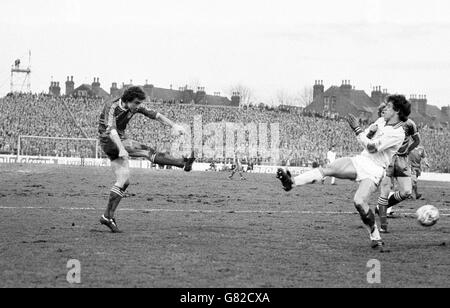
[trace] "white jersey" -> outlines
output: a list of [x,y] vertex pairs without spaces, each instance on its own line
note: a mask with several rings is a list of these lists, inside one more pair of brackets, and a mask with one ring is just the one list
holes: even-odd
[[334,162],[336,159],[336,153],[330,150],[330,151],[327,152],[327,159],[330,164]]
[[[374,123],[378,125],[378,130],[372,139],[367,138],[370,128],[366,129],[363,133],[359,134],[358,140],[365,148],[361,155],[370,159],[377,165],[386,169],[389,165],[395,153],[400,149],[405,137],[405,133],[402,121],[394,126],[390,125],[386,125],[384,119],[380,118]],[[366,147],[371,144],[374,145],[376,149],[375,153],[370,153]]]

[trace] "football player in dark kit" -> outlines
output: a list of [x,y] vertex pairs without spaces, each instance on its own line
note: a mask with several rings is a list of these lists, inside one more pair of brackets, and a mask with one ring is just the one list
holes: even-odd
[[115,212],[124,194],[130,183],[129,157],[144,158],[156,164],[180,167],[187,172],[192,171],[192,166],[195,160],[193,151],[190,158],[175,158],[167,154],[158,152],[148,146],[139,143],[126,137],[125,132],[127,125],[134,115],[141,114],[149,118],[160,122],[171,127],[174,134],[185,134],[184,127],[176,124],[161,114],[147,109],[141,105],[146,98],[145,92],[139,87],[130,87],[124,93],[121,98],[108,102],[105,106],[100,116],[99,125],[99,138],[101,147],[110,160],[115,175],[116,181],[111,191],[105,214],[100,219],[100,223],[106,226],[114,233],[119,233],[121,232],[117,226],[115,218]]

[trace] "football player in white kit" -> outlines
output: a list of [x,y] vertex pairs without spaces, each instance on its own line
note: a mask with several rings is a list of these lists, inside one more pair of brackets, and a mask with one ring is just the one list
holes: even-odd
[[280,168],[277,173],[277,177],[281,180],[284,190],[289,191],[296,186],[301,186],[321,181],[325,176],[332,176],[341,179],[346,179],[359,182],[359,186],[353,200],[355,206],[359,213],[364,224],[369,231],[372,248],[383,250],[384,245],[377,227],[374,213],[369,206],[368,202],[369,198],[377,189],[381,181],[385,175],[385,171],[391,162],[393,155],[400,149],[405,137],[405,132],[403,128],[403,122],[406,121],[411,111],[411,105],[407,99],[402,95],[391,95],[387,97],[387,104],[383,112],[383,119],[380,118],[376,123],[364,131],[359,126],[358,120],[352,115],[349,115],[348,120],[349,124],[356,134],[359,142],[364,148],[362,153],[354,157],[346,157],[340,158],[326,168],[317,168],[292,178],[290,172]]

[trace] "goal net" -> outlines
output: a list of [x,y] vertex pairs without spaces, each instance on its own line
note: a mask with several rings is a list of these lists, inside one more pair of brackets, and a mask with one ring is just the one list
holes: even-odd
[[36,136],[19,136],[18,140],[17,151],[18,156],[31,156],[54,157],[63,157],[86,158],[99,158],[99,148],[97,139],[75,138],[48,137]]

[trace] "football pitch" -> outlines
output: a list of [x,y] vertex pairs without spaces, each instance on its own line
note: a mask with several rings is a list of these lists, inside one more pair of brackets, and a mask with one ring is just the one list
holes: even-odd
[[[397,208],[398,218],[390,220],[390,234],[383,235],[388,252],[382,253],[371,249],[367,233],[351,202],[357,184],[339,180],[336,186],[316,184],[295,189],[289,193],[284,192],[274,175],[247,174],[248,181],[240,181],[238,176],[228,181],[228,173],[211,173],[158,170],[132,170],[132,182],[126,198],[122,200],[116,219],[124,234],[112,234],[97,222],[103,212],[114,178],[109,168],[104,168],[28,165],[0,165],[0,287],[168,287],[219,288],[324,287],[450,287],[450,183],[420,182],[420,188],[425,200],[407,200]],[[435,227],[426,228],[418,225],[413,215],[417,208],[425,204],[432,204],[439,208],[442,217]],[[81,283],[70,285],[67,280],[67,262],[72,259],[79,260],[81,267]],[[369,261],[374,259],[380,262],[381,284],[368,284]],[[371,205],[375,205],[377,194],[371,198]]]

